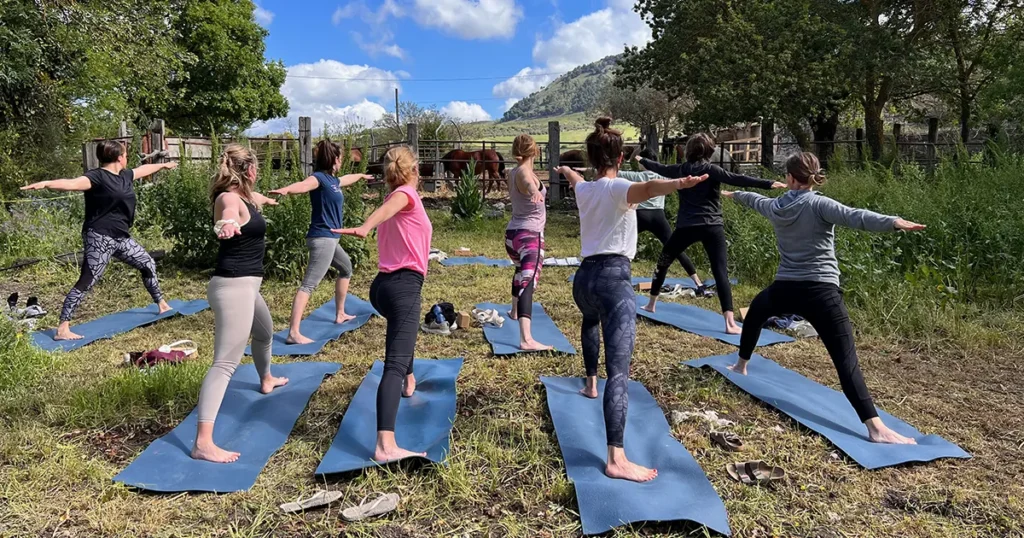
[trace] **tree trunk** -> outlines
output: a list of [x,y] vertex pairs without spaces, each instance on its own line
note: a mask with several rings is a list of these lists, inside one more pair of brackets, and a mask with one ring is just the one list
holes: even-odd
[[965,88],[961,88],[960,101],[960,132],[961,140],[965,147],[968,143],[970,138],[971,102],[969,91]]
[[882,107],[872,101],[864,105],[866,140],[869,146],[872,160],[877,161],[881,160],[884,144],[884,123],[882,117]]
[[814,140],[815,151],[823,167],[827,169],[830,161],[835,151],[835,141],[839,126],[840,120],[840,115],[837,110],[833,110],[827,113],[820,113],[817,117],[809,119]]

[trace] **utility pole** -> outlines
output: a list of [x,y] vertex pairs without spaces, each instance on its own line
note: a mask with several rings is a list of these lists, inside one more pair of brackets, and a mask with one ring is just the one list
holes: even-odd
[[399,112],[399,90],[396,86],[395,91],[395,105],[396,111],[395,109],[396,119],[396,125],[401,126]]

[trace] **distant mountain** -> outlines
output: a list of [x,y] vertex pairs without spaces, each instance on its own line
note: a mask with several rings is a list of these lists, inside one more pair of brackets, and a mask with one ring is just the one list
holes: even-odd
[[542,89],[519,101],[504,114],[502,121],[521,120],[543,118],[592,111],[602,87],[612,80],[615,66],[622,55],[608,56],[596,62],[578,67],[556,79]]

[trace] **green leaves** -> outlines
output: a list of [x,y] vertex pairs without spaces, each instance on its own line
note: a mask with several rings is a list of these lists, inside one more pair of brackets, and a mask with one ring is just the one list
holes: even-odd
[[474,173],[477,164],[475,160],[471,160],[465,169],[456,189],[456,194],[452,204],[452,214],[454,219],[462,221],[472,221],[481,219],[484,202],[484,198]]

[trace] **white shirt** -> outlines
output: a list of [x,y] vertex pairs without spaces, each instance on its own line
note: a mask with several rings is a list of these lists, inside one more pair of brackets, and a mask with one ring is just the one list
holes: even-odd
[[579,210],[582,250],[582,258],[598,255],[609,254],[625,256],[631,260],[635,257],[637,245],[637,228],[636,213],[627,202],[627,194],[632,182],[621,178],[601,178],[594,181],[577,183],[575,189],[577,204]]

